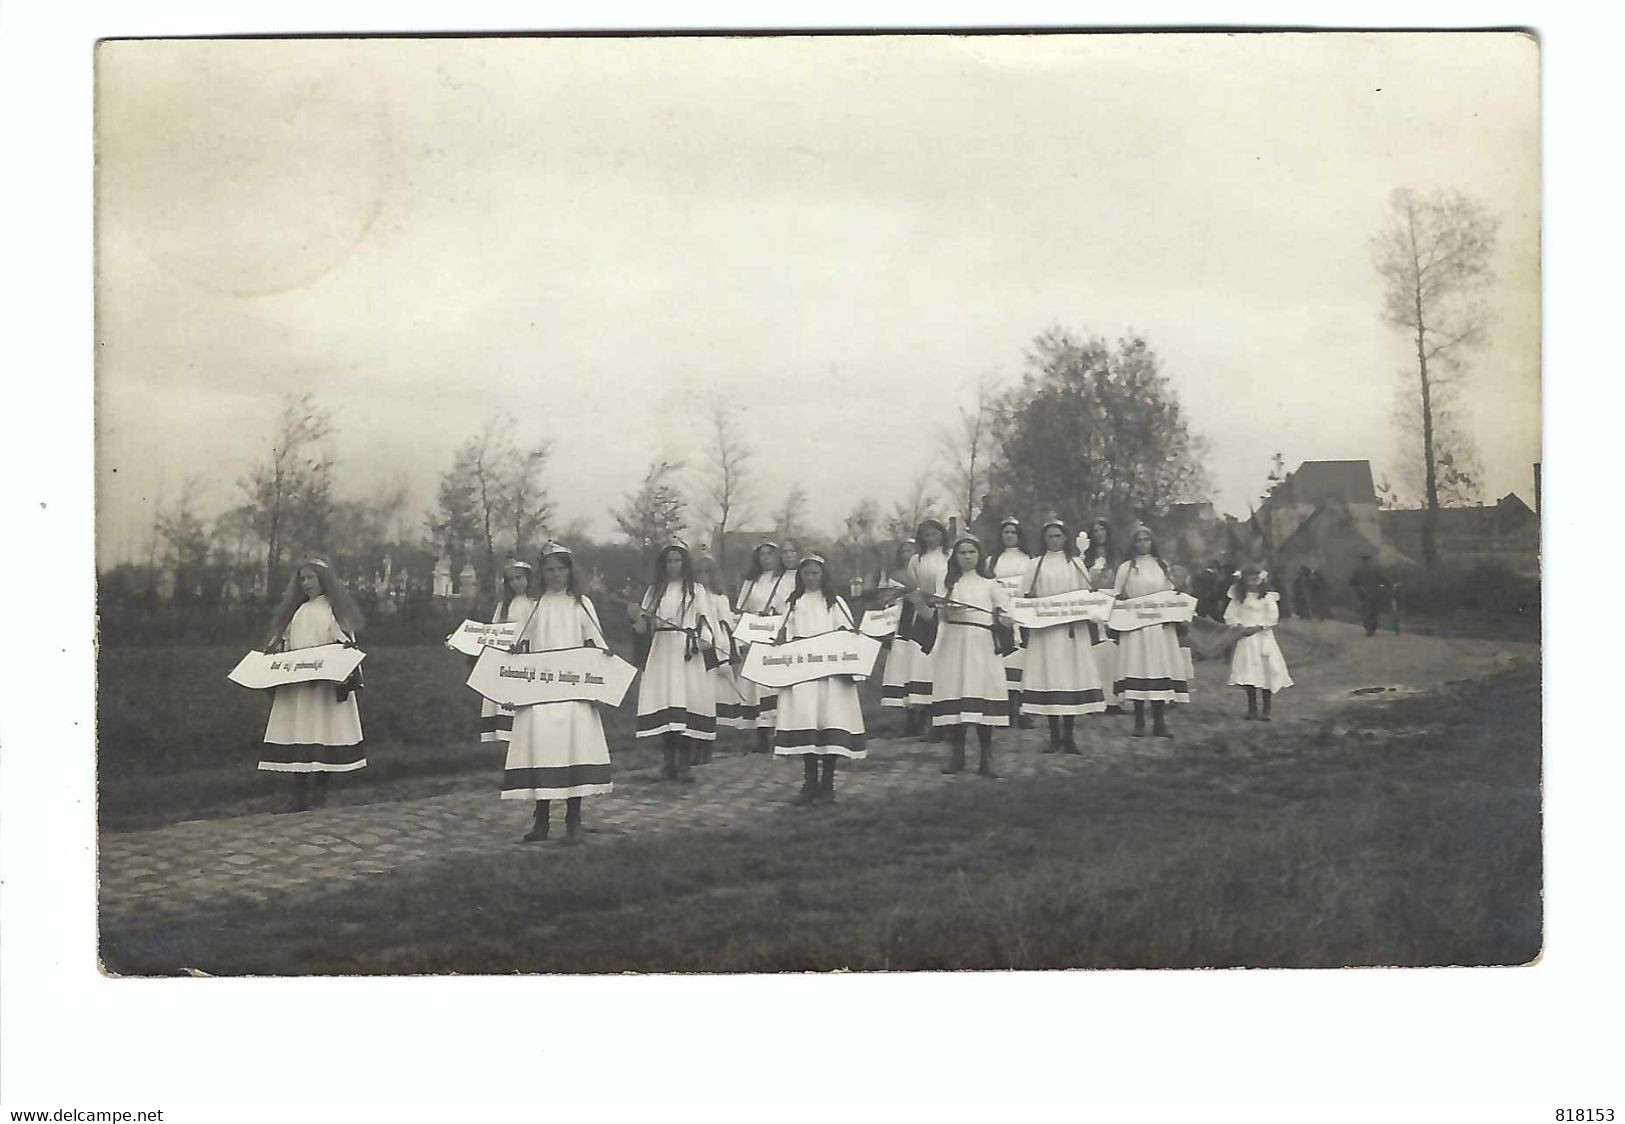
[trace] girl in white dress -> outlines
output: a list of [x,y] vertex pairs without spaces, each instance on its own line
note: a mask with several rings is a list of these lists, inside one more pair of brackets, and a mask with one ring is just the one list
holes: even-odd
[[[326,804],[328,773],[358,770],[366,766],[359,713],[354,691],[359,690],[359,675],[343,683],[320,681],[276,686],[258,769],[293,774],[293,794],[281,811],[296,812]],[[364,620],[348,592],[324,560],[313,558],[298,566],[274,612],[264,651],[289,651],[334,643],[353,645]]]
[[1014,628],[1005,612],[1011,600],[1003,587],[980,572],[983,562],[982,546],[971,536],[961,536],[956,542],[942,581],[929,590],[921,589],[911,594],[921,616],[937,620],[937,635],[929,656],[932,681],[932,723],[948,730],[952,753],[943,773],[958,774],[966,765],[966,729],[975,726],[980,752],[978,775],[994,777],[991,736],[993,728],[1010,726],[1003,660],[995,638],[995,628]]
[[[597,704],[576,699],[517,708],[505,764],[501,799],[535,800],[534,824],[523,840],[531,843],[549,838],[551,800],[566,800],[566,842],[575,843],[580,839],[583,797],[612,792],[611,762]],[[589,646],[610,653],[592,602],[577,591],[571,551],[553,540],[543,547],[540,564],[542,591],[515,646],[519,650],[538,652]]]
[[[834,779],[837,758],[859,759],[866,756],[865,730],[856,681],[852,676],[833,676],[796,684],[780,690],[773,750],[778,756],[802,756],[805,780],[795,803],[802,805],[834,803]],[[846,601],[838,596],[824,559],[814,553],[800,558],[781,640],[793,640],[838,630],[855,631],[854,617]]]
[[[999,526],[1000,546],[992,561],[991,576],[995,578],[1025,578],[1034,559],[1027,551],[1023,528],[1015,516],[1006,516]],[[1018,647],[1004,661],[1008,690],[1011,724],[1031,729],[1033,719],[1022,711],[1022,686],[1025,649],[1020,644],[1022,633],[1017,629]]]
[[[911,617],[908,625],[914,644],[907,657],[908,661],[905,702],[916,717],[909,729],[916,730],[930,742],[941,742],[942,734],[932,719],[933,693],[933,662],[919,641],[928,626],[916,601],[912,615],[906,608],[903,615]],[[910,590],[931,594],[940,593],[948,574],[949,558],[945,547],[946,527],[934,518],[926,518],[917,527],[915,553],[909,561],[906,584]]]
[[661,738],[663,753],[662,779],[693,782],[694,743],[716,739],[716,700],[713,681],[701,648],[715,643],[717,633],[709,615],[713,610],[709,597],[694,581],[692,561],[685,545],[673,543],[659,551],[653,582],[640,604],[629,606],[634,630],[651,638],[640,681],[636,738]]
[[[1189,692],[1175,624],[1158,623],[1120,633],[1117,691],[1120,698],[1134,702],[1134,736],[1145,736],[1145,702],[1152,703],[1154,737],[1173,738],[1165,720],[1165,707],[1168,702],[1188,703]],[[1118,568],[1114,589],[1119,598],[1137,598],[1176,589],[1171,570],[1158,554],[1151,529],[1140,524],[1131,537],[1132,557]]]
[[[533,570],[530,564],[516,559],[510,559],[503,569],[503,594],[492,615],[492,623],[525,623],[535,603],[531,586]],[[481,743],[509,742],[515,716],[513,708],[482,698],[480,736]]]
[[[721,657],[730,656],[734,648],[732,629],[732,609],[721,581],[719,567],[715,559],[703,551],[693,560],[696,585],[706,596],[710,603],[704,613],[716,632],[716,651],[703,658],[716,665],[710,671],[716,702],[717,726],[738,729],[752,728],[755,724],[755,711],[753,705],[748,707],[738,683],[736,666],[731,662],[723,662]],[[707,764],[711,762],[715,741],[696,743],[694,764]]]
[[[918,712],[908,706],[908,690],[913,664],[919,657],[918,645],[912,637],[913,606],[905,600],[900,616],[898,629],[887,646],[885,669],[882,679],[881,707],[905,709],[905,730],[910,736],[918,733]],[[908,590],[910,565],[915,555],[915,539],[907,539],[898,545],[889,581],[892,591]]]
[[[1113,586],[1119,559],[1112,545],[1112,530],[1108,520],[1101,516],[1089,526],[1089,541],[1083,552],[1082,557],[1093,588],[1102,589]],[[1122,710],[1115,689],[1118,654],[1117,637],[1104,625],[1091,622],[1090,629],[1094,645],[1094,658],[1101,675],[1103,695],[1108,713],[1120,714]]]
[[[771,541],[762,541],[755,549],[737,600],[737,608],[742,613],[769,615],[782,611],[793,588],[794,578],[781,564],[780,545]],[[737,679],[746,718],[744,728],[754,728],[756,733],[755,753],[770,753],[774,722],[775,693],[743,679]]]
[[[1074,726],[1076,716],[1105,710],[1101,675],[1096,663],[1097,648],[1088,621],[1028,630],[1022,707],[1033,714],[1048,716],[1049,745],[1043,752],[1079,755]],[[1030,566],[1025,591],[1027,597],[1045,597],[1095,588],[1075,542],[1059,517],[1052,517],[1043,524],[1044,553]]]
[[[1271,721],[1272,693],[1292,686],[1292,681],[1275,637],[1275,628],[1279,620],[1279,594],[1269,588],[1267,572],[1256,566],[1248,566],[1242,570],[1236,585],[1231,589],[1223,623],[1241,632],[1232,656],[1229,684],[1245,688],[1248,704],[1246,720]],[[1257,696],[1262,691],[1262,712]]]

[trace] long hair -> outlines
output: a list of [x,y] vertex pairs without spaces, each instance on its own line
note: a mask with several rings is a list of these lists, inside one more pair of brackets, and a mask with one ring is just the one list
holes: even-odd
[[540,573],[542,564],[550,559],[561,558],[566,566],[568,573],[565,591],[579,603],[582,596],[577,583],[573,554],[567,550],[556,550],[539,558],[536,568],[535,587],[533,596],[539,599],[546,590],[545,582]]
[[[726,596],[726,591],[722,588],[719,576],[719,568],[715,559],[708,555],[700,555],[694,562],[695,579],[697,584],[713,594],[719,596]],[[700,576],[703,570],[705,577]]]
[[[944,595],[951,597],[954,586],[964,573],[958,562],[958,547],[960,543],[956,543],[948,555],[947,572],[945,582]],[[985,572],[988,564],[986,553],[979,543],[974,543],[978,552],[978,561],[974,572],[980,576],[987,576]]]
[[1059,528],[1063,537],[1062,553],[1071,562],[1079,557],[1074,537],[1064,523],[1056,520],[1048,520],[1041,529],[1040,551],[1028,581],[1027,590],[1030,595],[1036,590],[1037,580],[1049,552],[1046,539],[1048,529],[1053,526]]
[[496,617],[498,621],[505,620],[515,595],[508,584],[509,571],[518,570],[526,575],[526,595],[534,598],[538,592],[538,575],[528,566],[517,566],[510,562],[501,570],[501,597]]
[[328,601],[339,627],[351,637],[355,637],[364,625],[364,618],[345,586],[325,563],[310,560],[302,563],[293,570],[287,585],[273,612],[265,644],[267,648],[276,644],[282,637],[298,608],[306,599],[300,584],[300,573],[309,568],[317,575],[323,595]]
[[[1083,560],[1086,568],[1093,568],[1096,562],[1100,561],[1109,566],[1112,560],[1112,555],[1110,549],[1112,528],[1108,520],[1102,517],[1095,520],[1089,525],[1090,543],[1083,555]],[[1103,539],[1093,533],[1098,528],[1105,528],[1106,535]]]
[[928,517],[920,522],[915,533],[915,555],[923,557],[927,551],[924,533],[927,527],[933,527],[938,530],[941,541],[939,548],[950,553],[946,527],[937,519]]
[[[836,590],[837,584],[833,579],[831,567],[826,563],[814,563],[821,566],[823,573],[819,593],[821,593],[828,607],[835,608],[838,597]],[[806,590],[802,579],[803,566],[798,565],[795,574],[794,588],[787,602],[787,607],[793,607]]]
[[1137,571],[1139,560],[1139,555],[1133,552],[1133,539],[1138,537],[1138,533],[1142,529],[1146,531],[1151,543],[1149,556],[1155,560],[1171,586],[1175,585],[1174,575],[1168,564],[1159,553],[1155,533],[1147,526],[1136,527],[1130,542],[1130,561],[1131,569]]
[[1260,576],[1258,587],[1254,592],[1261,597],[1274,591],[1264,571],[1259,566],[1249,565],[1241,569],[1235,581],[1230,587],[1228,595],[1230,600],[1239,602],[1245,600],[1247,593],[1245,588],[1246,580],[1251,576]]
[[657,612],[670,583],[666,575],[665,561],[668,555],[674,552],[680,555],[682,562],[680,580],[682,593],[679,610],[679,619],[671,623],[680,625],[682,616],[686,614],[687,606],[695,600],[695,586],[692,556],[685,548],[669,544],[657,553],[651,585],[651,597],[650,612]]
[[1003,542],[1003,532],[1006,527],[1014,527],[1017,535],[1017,547],[1022,553],[1030,556],[1031,552],[1028,547],[1024,529],[1020,523],[1005,519],[998,528],[998,545],[996,549],[988,560],[987,567],[991,574],[998,559],[1007,549]]
[[760,561],[763,550],[772,549],[772,563],[775,575],[782,572],[783,568],[779,553],[779,545],[765,541],[756,545],[752,552],[750,562],[745,575],[745,580],[753,583],[762,577],[766,571]]

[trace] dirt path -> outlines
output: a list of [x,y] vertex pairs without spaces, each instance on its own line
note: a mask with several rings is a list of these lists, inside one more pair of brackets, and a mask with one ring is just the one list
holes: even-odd
[[[530,824],[529,802],[499,800],[492,790],[278,816],[263,814],[182,823],[145,831],[100,834],[100,905],[107,919],[183,912],[205,903],[235,898],[263,901],[286,889],[340,883],[406,866],[512,847]],[[1333,711],[1483,676],[1539,656],[1534,645],[1384,634],[1368,640],[1351,624],[1289,622],[1279,636],[1297,685],[1281,697],[1276,726],[1315,723]],[[801,775],[797,763],[756,755],[719,753],[714,763],[697,770],[698,782],[687,786],[656,781],[647,769],[621,775],[614,794],[588,802],[588,846],[603,846],[630,835],[738,828],[785,811]],[[1137,758],[1175,756],[1207,732],[1243,733],[1255,727],[1240,720],[1240,692],[1224,687],[1225,665],[1200,664],[1192,706],[1174,712],[1175,731],[1189,736],[1173,742],[1130,738],[1128,719],[1104,716],[1079,722],[1081,757],[1041,755],[1042,730],[999,735],[999,769],[1010,778],[1132,765]],[[941,777],[941,748],[876,736],[868,759],[843,770],[839,792],[843,804],[889,799],[940,784],[995,784],[972,776]],[[529,847],[545,863],[561,849],[552,842]]]

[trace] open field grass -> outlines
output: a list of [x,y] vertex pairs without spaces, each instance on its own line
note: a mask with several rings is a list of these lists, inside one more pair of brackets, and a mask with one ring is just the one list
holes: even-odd
[[127,921],[104,933],[103,958],[117,972],[305,973],[751,971],[1194,966],[1306,966],[1524,963],[1538,955],[1541,939],[1539,666],[1526,660],[1496,674],[1390,702],[1348,702],[1308,721],[1238,728],[1182,724],[1178,742],[1062,776],[1005,781],[945,780],[911,797],[774,816],[756,827],[692,832],[565,850],[493,845],[492,853],[403,868],[341,889],[310,887],[261,905],[204,906],[183,920]]

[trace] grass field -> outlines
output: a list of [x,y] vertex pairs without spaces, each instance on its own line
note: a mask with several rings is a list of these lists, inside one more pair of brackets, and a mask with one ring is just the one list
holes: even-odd
[[[1314,721],[1227,732],[1186,725],[1172,748],[1054,778],[942,784],[905,799],[773,817],[758,828],[696,832],[551,853],[544,864],[526,847],[405,868],[339,889],[302,890],[261,906],[202,907],[183,924],[127,922],[102,946],[110,969],[121,972],[308,973],[739,971],[1191,966],[1303,966],[1527,963],[1541,945],[1540,690],[1538,666],[1526,661],[1498,674],[1388,703],[1351,703]],[[428,726],[395,730],[405,740]]]

